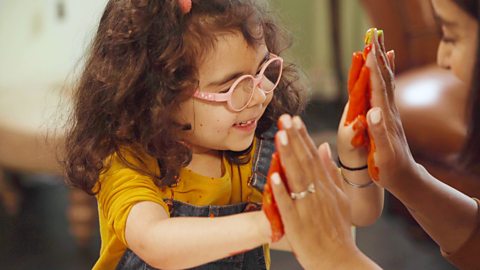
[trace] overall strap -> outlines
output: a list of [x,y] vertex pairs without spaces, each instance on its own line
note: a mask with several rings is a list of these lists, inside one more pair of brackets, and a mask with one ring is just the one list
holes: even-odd
[[263,192],[264,186],[266,184],[267,176],[270,166],[271,159],[275,149],[274,139],[275,135],[278,130],[277,126],[275,124],[262,134],[262,135],[255,150],[252,169],[252,175],[250,180],[249,185]]

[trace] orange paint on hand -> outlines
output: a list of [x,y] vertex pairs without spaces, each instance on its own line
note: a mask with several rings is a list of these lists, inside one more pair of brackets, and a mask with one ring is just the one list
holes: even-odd
[[[370,83],[370,70],[365,65],[367,57],[372,49],[373,43],[372,43],[374,31],[378,31],[375,29],[369,29],[366,34],[365,40],[366,44],[364,48],[363,52],[354,52],[352,59],[352,64],[349,73],[348,83],[349,105],[344,125],[346,126],[354,122],[353,129],[355,134],[351,141],[352,146],[357,147],[367,147],[368,151],[368,157],[367,161],[369,173],[372,179],[378,181],[379,177],[379,170],[375,163],[374,156],[375,148],[375,144],[368,128],[368,124],[366,120],[366,115],[371,106],[370,99],[371,101],[372,91]],[[379,30],[377,33],[383,38],[383,31]]]
[[[263,206],[262,208],[266,215],[270,223],[272,232],[272,242],[275,242],[281,239],[284,234],[284,228],[278,208],[272,191],[271,184],[271,178],[272,174],[277,173],[279,174],[281,179],[287,190],[287,192],[291,192],[286,181],[286,176],[281,164],[280,157],[278,152],[274,152],[272,155],[272,158],[267,176],[267,182],[265,185],[263,195]],[[283,128],[280,120],[278,120],[277,125],[280,130]],[[275,139],[276,148],[278,149],[278,142],[276,138]]]
[[272,242],[275,242],[281,239],[284,234],[284,227],[281,218],[271,187],[271,175],[276,172],[280,174],[283,181],[284,177],[283,169],[281,168],[280,161],[278,153],[275,152],[272,156],[272,159],[267,177],[267,182],[264,188],[263,197],[263,209],[270,223],[272,232]]
[[373,139],[371,139],[370,142],[369,148],[368,157],[367,161],[369,174],[371,178],[375,181],[378,181],[379,179],[379,169],[375,164],[374,154],[376,149],[375,143]]
[[348,93],[350,94],[352,91],[355,85],[355,83],[360,75],[361,70],[363,65],[364,65],[364,60],[363,56],[361,52],[354,52],[352,58],[352,64],[349,72],[348,83]]
[[357,147],[367,146],[368,144],[369,139],[368,132],[368,127],[365,115],[359,115],[358,117],[357,115],[357,120],[353,126],[353,130],[355,131],[355,134],[351,141],[352,146]]
[[362,67],[360,75],[358,79],[355,83],[355,85],[349,95],[349,109],[346,116],[345,125],[349,125],[351,123],[359,116],[365,116],[367,112],[370,107],[370,92],[368,91],[369,87],[370,73],[369,69],[366,66]]

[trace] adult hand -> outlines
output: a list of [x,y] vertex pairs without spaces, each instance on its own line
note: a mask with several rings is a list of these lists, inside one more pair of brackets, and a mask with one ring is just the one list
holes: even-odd
[[286,236],[301,265],[306,269],[374,269],[375,265],[359,251],[355,245],[351,232],[350,209],[349,203],[344,191],[343,182],[338,169],[332,160],[328,144],[324,143],[317,150],[301,119],[297,116],[292,119],[287,114],[281,117],[283,129],[277,133],[277,146],[286,175],[286,180],[291,192],[298,195],[296,199],[291,198],[278,174],[273,174],[271,180],[275,198],[284,224]]
[[386,53],[383,44],[379,42],[377,33],[375,33],[373,41],[373,47],[372,51],[367,58],[366,65],[370,70],[370,79],[372,90],[372,107],[367,114],[367,118],[370,134],[374,139],[376,146],[374,157],[376,166],[379,168],[379,180],[377,184],[388,189],[392,188],[397,183],[406,177],[410,177],[419,168],[412,156],[405,135],[398,110],[395,104],[394,89],[395,91],[394,74],[394,55],[393,51]]

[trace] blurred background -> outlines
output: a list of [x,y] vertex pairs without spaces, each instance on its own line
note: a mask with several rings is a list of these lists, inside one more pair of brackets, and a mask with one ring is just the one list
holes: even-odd
[[[65,186],[57,160],[56,152],[62,141],[62,126],[69,110],[69,86],[81,69],[83,56],[94,34],[106,0],[0,0],[0,261],[3,269],[90,269],[96,259],[100,247],[95,199]],[[271,0],[272,6],[294,37],[293,47],[285,57],[301,66],[310,83],[310,102],[304,115],[308,127],[318,143],[327,141],[334,145],[337,125],[347,97],[345,86],[352,52],[363,49],[363,37],[365,30],[372,26],[385,29],[386,47],[396,50],[397,101],[409,142],[416,159],[443,181],[472,196],[479,196],[480,180],[452,166],[452,160],[460,150],[465,134],[464,108],[467,90],[454,77],[435,66],[436,48],[441,35],[428,0],[392,0],[388,1],[360,0]],[[401,204],[387,194],[385,209],[381,218],[374,226],[357,229],[357,243],[365,253],[386,269],[455,269],[441,258],[438,248],[418,226]],[[301,269],[291,254],[284,252],[272,252],[272,269]]]

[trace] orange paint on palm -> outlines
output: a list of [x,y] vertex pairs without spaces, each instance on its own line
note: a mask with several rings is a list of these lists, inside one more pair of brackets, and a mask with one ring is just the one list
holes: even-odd
[[357,120],[353,126],[353,130],[355,131],[355,135],[352,139],[351,143],[354,147],[358,147],[367,146],[368,144],[369,139],[368,132],[368,127],[365,115],[359,115],[358,117],[357,115]]
[[269,171],[267,177],[267,182],[264,188],[263,197],[263,209],[270,223],[272,232],[272,242],[275,242],[281,239],[284,234],[284,227],[281,218],[271,187],[271,175],[276,172],[280,174],[282,180],[285,179],[284,176],[283,170],[281,167],[278,153],[275,152],[272,156],[272,159]]
[[369,29],[366,34],[365,39],[365,46],[363,52],[354,52],[352,59],[352,64],[349,73],[348,83],[349,105],[344,125],[346,126],[354,122],[353,129],[355,134],[351,141],[352,146],[357,147],[367,147],[368,151],[368,157],[367,161],[369,173],[373,180],[378,181],[379,171],[378,167],[375,164],[374,156],[375,148],[375,143],[370,135],[366,118],[366,114],[371,107],[370,99],[371,101],[372,91],[370,83],[370,70],[365,65],[367,57],[372,49],[373,43],[372,43],[374,32],[376,30],[380,38],[384,31],[373,29]]
[[[272,231],[272,242],[275,242],[281,239],[284,234],[284,228],[278,208],[272,191],[271,184],[271,178],[272,174],[277,173],[279,174],[282,181],[288,192],[290,192],[286,178],[285,172],[281,164],[280,157],[278,152],[274,152],[272,155],[272,158],[269,170],[267,176],[267,182],[265,185],[263,195],[263,209],[270,223]],[[284,129],[283,128],[280,120],[278,120],[277,125],[280,130]],[[275,140],[276,150],[279,147],[278,142],[275,136]]]
[[364,65],[364,58],[362,53],[360,52],[354,52],[352,58],[352,65],[349,72],[348,85],[348,93],[350,94],[352,91],[355,85],[355,83],[360,75],[361,70],[363,65]]
[[370,142],[369,148],[368,157],[367,161],[369,174],[373,180],[378,181],[379,179],[379,169],[376,165],[375,162],[374,155],[376,148],[374,140],[372,139]]

